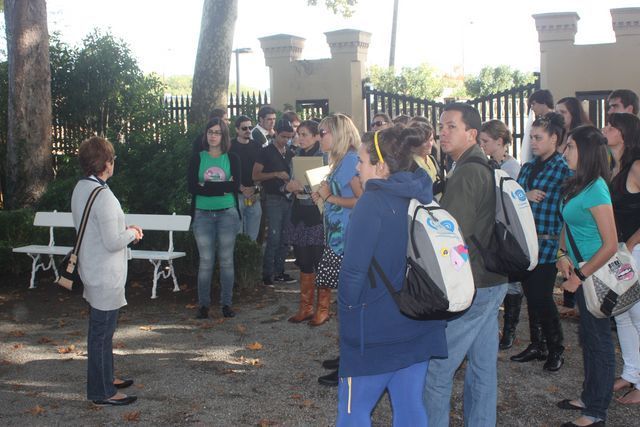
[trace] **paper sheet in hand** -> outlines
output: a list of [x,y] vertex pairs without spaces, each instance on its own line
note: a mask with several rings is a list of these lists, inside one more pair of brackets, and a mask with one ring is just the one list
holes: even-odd
[[[322,181],[326,180],[326,179],[330,172],[330,166],[323,166],[314,169],[310,169],[306,171],[306,176],[312,191],[317,191]],[[321,213],[323,213],[324,205],[323,200],[318,200],[317,205]]]
[[293,173],[293,179],[295,179],[301,183],[304,186],[310,185],[307,178],[306,173],[308,170],[317,168],[323,166],[323,157],[295,157],[292,159]]

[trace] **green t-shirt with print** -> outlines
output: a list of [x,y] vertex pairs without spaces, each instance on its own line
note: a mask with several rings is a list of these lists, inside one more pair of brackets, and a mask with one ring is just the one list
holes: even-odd
[[[199,182],[222,182],[231,180],[231,172],[229,156],[225,153],[216,158],[212,157],[206,150],[200,153],[200,166],[198,174]],[[219,210],[233,207],[235,203],[234,198],[232,193],[227,193],[222,196],[208,196],[196,195],[196,208],[206,210]]]

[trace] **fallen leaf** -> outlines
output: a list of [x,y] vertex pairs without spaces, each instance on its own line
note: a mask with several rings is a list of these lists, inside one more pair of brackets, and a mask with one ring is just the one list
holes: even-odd
[[295,400],[299,400],[303,398],[304,397],[300,394],[292,394],[290,397]]
[[217,324],[221,324],[225,322],[227,320],[224,318],[218,318],[220,319],[216,319],[215,322]]
[[239,324],[238,324],[235,329],[241,335],[245,335],[247,330],[247,328],[245,325]]
[[66,325],[66,321],[62,319],[58,321],[58,327],[61,328],[65,326]]
[[0,365],[4,366],[13,364],[8,360],[4,359],[3,359],[1,360],[0,361]]
[[66,335],[73,336],[79,336],[83,335],[83,332],[79,330],[75,330],[77,331],[73,331],[66,333]]
[[153,329],[153,327],[151,326],[143,326],[139,327],[140,330],[147,331],[152,331]]
[[258,342],[254,342],[254,343],[247,345],[246,348],[250,350],[261,350],[263,347],[263,345]]
[[180,285],[179,288],[184,291],[188,289],[188,285],[186,284],[182,284],[184,285]]
[[547,392],[552,393],[556,393],[560,390],[559,389],[558,387],[554,385],[551,385],[546,388],[546,390]]
[[187,309],[194,309],[198,308],[198,304],[186,304],[185,307]]
[[70,345],[66,347],[59,347],[57,351],[58,351],[59,354],[65,354],[73,352],[75,349],[75,345]]
[[14,344],[13,347],[14,350],[22,349],[25,346],[21,343],[16,343],[18,344]]
[[261,427],[275,426],[278,425],[278,422],[271,420],[266,419],[262,419],[258,421],[258,426]]
[[14,330],[9,332],[9,336],[14,337],[22,337],[26,334],[21,330]]
[[137,282],[133,282],[135,283],[132,283],[131,287],[134,288],[143,288],[145,287],[141,284]]
[[143,384],[135,384],[135,387],[138,389],[144,389],[145,387],[145,385]]
[[132,422],[136,422],[140,420],[140,411],[134,411],[132,412],[128,412],[123,414],[123,419],[126,421]]
[[122,342],[118,342],[113,344],[113,348],[118,349],[122,349],[126,348],[126,345]]
[[307,399],[302,402],[302,405],[307,408],[312,407],[314,404],[312,400],[308,399]]
[[212,329],[214,326],[214,324],[206,322],[204,322],[199,325],[200,330],[201,329]]
[[34,407],[27,411],[33,415],[39,415],[44,413],[45,411],[45,410],[42,406],[38,405],[37,405]]
[[53,342],[53,340],[48,337],[44,336],[37,341],[40,344],[48,344]]
[[90,404],[88,407],[89,410],[94,411],[102,411],[103,409],[103,407],[98,405]]

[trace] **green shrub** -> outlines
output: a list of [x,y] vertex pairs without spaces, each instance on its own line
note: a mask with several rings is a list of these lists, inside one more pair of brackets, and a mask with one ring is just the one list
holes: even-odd
[[255,286],[261,280],[262,255],[261,248],[258,243],[251,240],[250,237],[244,234],[237,235],[234,258],[235,272],[235,281],[242,287],[250,288]]
[[10,211],[0,210],[0,276],[12,274],[22,274],[31,270],[31,258],[22,253],[13,253],[12,248],[34,244],[40,244],[44,245],[48,244],[48,229],[41,227],[33,227],[34,211],[27,209],[21,209]]

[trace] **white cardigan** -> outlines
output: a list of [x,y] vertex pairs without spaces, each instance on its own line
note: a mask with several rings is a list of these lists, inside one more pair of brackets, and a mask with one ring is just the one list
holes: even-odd
[[[114,310],[126,305],[125,292],[124,288],[127,276],[128,251],[127,245],[135,239],[135,231],[126,229],[124,213],[119,202],[108,187],[99,193],[91,210],[79,254],[79,273],[84,285],[84,291],[83,296],[93,308],[104,311]],[[73,220],[76,230],[78,230],[86,203],[92,190],[101,184],[96,181],[83,179],[78,182],[73,193],[71,203]]]

